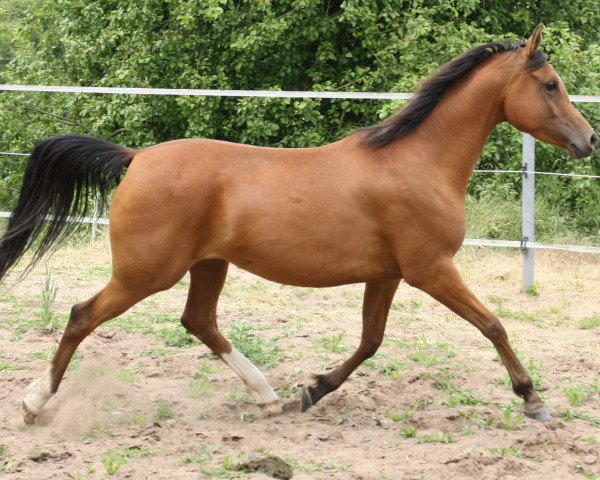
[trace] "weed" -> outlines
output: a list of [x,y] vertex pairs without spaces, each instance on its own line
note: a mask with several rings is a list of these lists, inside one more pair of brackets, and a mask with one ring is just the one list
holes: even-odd
[[417,352],[408,356],[409,359],[417,363],[427,366],[431,366],[435,364],[439,363],[439,358],[436,353],[427,353],[418,349],[417,348]]
[[456,390],[448,396],[447,404],[452,407],[455,407],[459,405],[471,405],[469,406],[485,404],[486,402],[477,392],[471,391]]
[[285,398],[299,398],[301,394],[301,389],[298,382],[295,382],[291,384],[283,384],[278,387],[277,390],[278,397],[282,399]]
[[408,408],[404,408],[402,414],[397,414],[393,409],[389,408],[384,411],[384,416],[394,422],[402,421],[404,422],[408,422],[409,420],[409,410]]
[[417,428],[413,427],[406,427],[401,429],[401,436],[406,439],[413,438],[415,438],[417,433]]
[[576,384],[565,388],[564,392],[570,404],[574,406],[578,406],[582,405],[587,398],[593,393],[593,389],[580,384]]
[[253,413],[247,412],[242,412],[239,417],[240,421],[245,422],[251,422],[255,419],[255,415]]
[[19,462],[15,459],[10,459],[6,461],[1,465],[0,466],[0,473],[8,473],[13,472],[16,468]]
[[457,390],[453,382],[456,377],[454,373],[449,369],[443,368],[434,373],[426,372],[422,374],[422,377],[433,380],[436,387],[441,390],[448,391],[452,391]]
[[316,343],[322,348],[328,351],[336,353],[343,353],[349,349],[343,343],[344,333],[340,333],[329,337],[323,337],[316,339]]
[[203,447],[199,447],[196,452],[184,458],[184,463],[197,465],[204,478],[238,478],[242,475],[238,472],[233,472],[236,466],[236,463],[231,456],[228,455],[223,458],[219,464],[214,466],[210,464],[215,453],[219,450],[219,446],[214,446],[209,449]]
[[518,411],[513,417],[513,412],[512,407],[508,406],[504,408],[502,417],[499,423],[498,422],[498,427],[502,429],[511,431],[519,429],[522,422],[524,418],[524,414]]
[[522,459],[525,457],[522,451],[516,447],[513,446],[509,447],[488,448],[489,452],[495,453],[502,456],[510,456]]
[[127,369],[123,369],[119,372],[118,376],[121,381],[128,383],[132,383],[136,381],[136,378],[134,374],[131,370]]
[[121,450],[108,450],[102,457],[101,461],[108,475],[112,476],[121,470],[130,459],[135,458],[140,458],[151,454],[154,450],[139,448],[126,448]]
[[135,415],[131,420],[130,424],[134,425],[141,426],[145,425],[145,418],[144,416],[140,414],[141,415]]
[[230,342],[251,362],[258,366],[264,366],[270,368],[284,360],[284,355],[274,339],[266,341],[256,336],[252,327],[243,321],[232,323],[229,333]]
[[201,376],[203,375],[207,375],[215,373],[219,371],[219,369],[214,363],[208,362],[203,362],[199,365],[198,370],[198,372],[193,375],[193,378],[196,378],[197,375]]
[[2,444],[0,444],[0,459],[4,458],[6,454],[7,450],[7,449],[6,445]]
[[177,327],[166,327],[158,330],[157,333],[158,337],[162,339],[167,346],[180,348],[184,347],[188,347],[193,345],[197,342],[192,335],[188,333],[185,329]]
[[404,377],[403,371],[405,368],[405,363],[397,359],[393,359],[386,361],[380,361],[380,358],[387,358],[386,354],[381,354],[364,361],[363,365],[368,368],[376,371],[380,373],[385,380],[398,380]]
[[125,457],[118,452],[114,450],[108,450],[103,456],[101,461],[108,475],[113,475],[117,473],[125,465],[126,461]]
[[598,328],[600,328],[600,315],[595,315],[593,316],[584,318],[580,320],[578,324],[578,328],[584,330],[588,330]]
[[4,360],[3,359],[1,355],[0,356],[0,374],[8,374],[13,372],[17,370],[21,370],[26,368],[25,367],[20,365],[8,362]]
[[247,392],[235,388],[231,390],[230,391],[228,397],[229,401],[240,402],[250,402],[251,398],[248,394]]
[[442,431],[435,434],[430,434],[421,436],[417,438],[417,443],[421,444],[422,443],[441,443],[446,444],[451,443],[455,443],[456,441],[455,437],[451,433]]
[[171,402],[167,400],[160,400],[156,411],[154,415],[154,420],[158,422],[167,420],[175,418],[175,413],[172,406]]
[[53,322],[55,315],[53,310],[53,306],[56,298],[57,290],[58,289],[46,264],[45,277],[41,298],[41,303],[40,316],[38,326],[40,330],[44,329],[52,331],[58,326]]
[[208,377],[204,375],[202,376],[194,376],[190,381],[188,385],[188,394],[190,398],[196,398],[211,391],[212,391],[212,386]]
[[561,415],[566,421],[572,421],[576,419],[580,419],[582,420],[589,421],[592,425],[596,426],[600,426],[600,417],[593,417],[585,412],[579,411],[574,411],[569,409],[565,409]]
[[527,295],[536,297],[540,295],[539,285],[536,281],[536,283],[534,283],[526,289],[525,289],[524,293],[528,294]]

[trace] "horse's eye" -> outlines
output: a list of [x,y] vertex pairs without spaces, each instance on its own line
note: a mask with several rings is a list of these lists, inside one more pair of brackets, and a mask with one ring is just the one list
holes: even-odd
[[552,82],[548,82],[545,86],[546,90],[550,92],[555,91],[558,87],[558,83],[555,81],[550,81]]

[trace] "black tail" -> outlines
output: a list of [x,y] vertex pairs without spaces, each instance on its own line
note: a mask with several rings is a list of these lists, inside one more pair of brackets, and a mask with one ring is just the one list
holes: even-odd
[[[30,155],[16,208],[9,219],[8,228],[0,240],[0,281],[30,246],[31,247],[38,236],[42,235],[36,246],[33,257],[25,272],[29,271],[52,247],[56,248],[70,236],[77,227],[76,222],[69,222],[70,218],[76,219],[87,215],[90,194],[97,191],[100,195],[101,204],[105,205],[107,195],[119,182],[122,171],[129,165],[135,151],[114,144],[104,140],[78,135],[67,135],[48,138],[39,143]],[[43,222],[48,216],[48,223]]]

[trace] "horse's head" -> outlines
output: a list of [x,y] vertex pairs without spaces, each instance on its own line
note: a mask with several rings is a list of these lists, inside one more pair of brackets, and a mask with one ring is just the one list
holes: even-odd
[[589,124],[570,102],[563,82],[538,49],[542,37],[540,24],[522,48],[517,51],[519,66],[506,85],[504,101],[504,113],[508,122],[520,130],[529,133],[538,139],[567,150],[572,158],[581,158],[593,154],[597,141],[597,136]]

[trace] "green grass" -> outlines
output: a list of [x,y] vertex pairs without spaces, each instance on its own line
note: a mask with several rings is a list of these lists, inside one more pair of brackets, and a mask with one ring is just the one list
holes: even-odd
[[457,440],[451,433],[442,431],[434,434],[428,434],[418,437],[416,437],[419,444],[426,443],[443,443],[441,444],[455,443]]
[[497,426],[501,429],[511,431],[518,430],[520,427],[524,418],[524,414],[520,412],[515,413],[511,407],[509,406],[504,408],[502,416]]
[[26,368],[24,366],[4,361],[5,360],[0,359],[0,374],[8,374],[13,372],[17,370],[21,370]]
[[513,446],[509,447],[487,448],[491,452],[503,456],[510,456],[521,459],[526,458],[520,448]]
[[581,319],[578,323],[578,328],[584,330],[589,330],[593,329],[600,328],[600,315],[593,315],[595,316],[588,317]]
[[315,340],[315,344],[320,348],[330,352],[337,353],[342,353],[347,351],[348,347],[343,344],[344,333],[338,334],[326,337],[320,337]]
[[158,337],[164,341],[167,346],[180,348],[189,347],[199,342],[188,332],[182,326],[177,325],[173,327],[166,327],[159,329],[156,333]]
[[121,371],[120,369],[118,376],[120,380],[126,383],[133,383],[137,380],[133,372],[129,369],[122,369]]
[[208,377],[204,375],[192,378],[188,384],[188,396],[191,398],[197,398],[207,393],[212,392],[213,388]]
[[259,337],[254,333],[254,329],[244,321],[232,322],[228,337],[232,344],[251,362],[257,366],[263,366],[269,368],[273,367],[284,360],[285,356],[277,344],[276,339],[266,340]]
[[160,400],[157,407],[156,411],[154,414],[154,420],[158,422],[173,419],[175,418],[175,413],[171,402],[166,400]]
[[482,405],[487,403],[478,393],[471,390],[466,391],[460,390],[456,390],[450,393],[446,402],[448,406],[455,407],[462,405],[466,405],[471,406],[478,405]]
[[58,325],[55,321],[55,313],[53,308],[57,293],[58,288],[56,285],[52,275],[48,269],[46,264],[45,273],[45,278],[41,295],[41,302],[40,307],[39,322],[37,326],[40,330],[44,329],[51,330],[58,328]]
[[418,429],[415,427],[404,427],[406,428],[402,428],[400,433],[401,435],[404,439],[415,438],[417,434]]
[[140,458],[150,455],[154,452],[152,449],[142,448],[126,448],[119,450],[114,450],[110,449],[103,454],[101,461],[105,469],[106,473],[110,476],[114,475],[120,471],[123,467],[133,459]]

